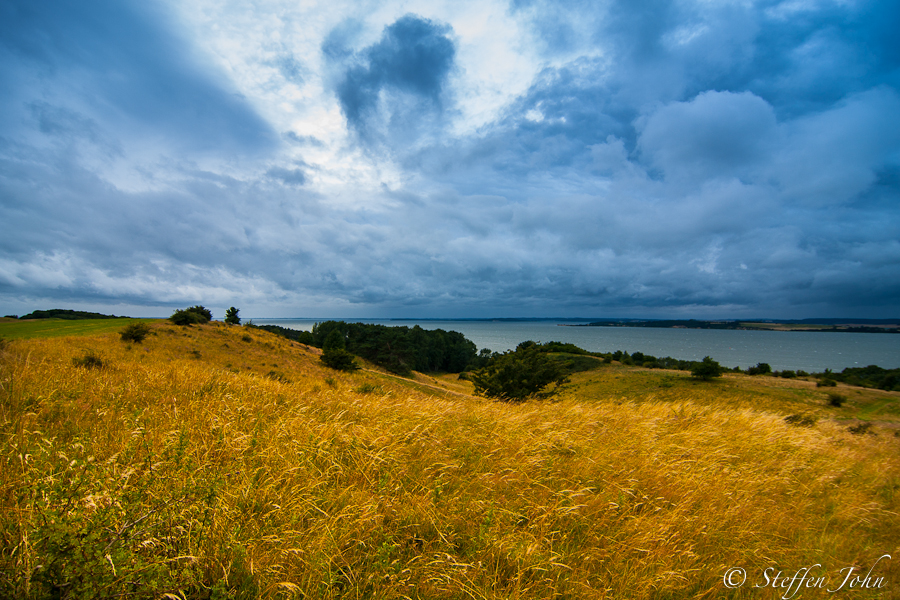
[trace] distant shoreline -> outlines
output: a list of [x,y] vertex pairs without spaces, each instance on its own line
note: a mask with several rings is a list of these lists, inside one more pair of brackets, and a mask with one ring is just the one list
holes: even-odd
[[581,327],[640,327],[686,329],[749,330],[821,332],[880,333],[900,333],[900,320],[885,319],[881,320],[860,319],[782,320],[748,321],[706,321],[705,320],[667,320],[621,321],[614,320],[596,321],[584,324],[560,324],[560,326]]

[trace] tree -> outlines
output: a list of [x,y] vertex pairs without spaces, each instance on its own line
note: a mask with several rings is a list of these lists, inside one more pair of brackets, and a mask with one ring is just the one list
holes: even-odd
[[768,374],[772,372],[771,366],[767,363],[759,363],[755,366],[747,369],[747,374],[752,375],[763,375]]
[[[537,398],[547,397],[553,394],[559,386],[568,380],[560,364],[541,352],[535,342],[523,342],[513,351],[493,356],[486,367],[472,373],[471,378],[474,384],[476,393],[484,396],[512,402],[520,402],[532,397]],[[554,388],[548,389],[551,384],[557,384]]]
[[230,308],[226,310],[224,322],[228,324],[236,325],[240,325],[241,318],[238,315],[239,311],[240,310],[234,307],[230,307]]
[[345,340],[341,330],[335,329],[328,334],[323,345],[323,352],[320,358],[322,363],[331,368],[339,370],[350,371],[358,369],[358,365],[354,361],[354,356],[345,349]]
[[720,377],[723,371],[723,369],[719,363],[707,356],[700,362],[695,364],[691,371],[691,375],[696,378],[708,381],[716,377]]

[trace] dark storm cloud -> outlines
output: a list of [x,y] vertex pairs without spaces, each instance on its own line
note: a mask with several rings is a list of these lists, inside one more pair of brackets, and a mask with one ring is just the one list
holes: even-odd
[[[192,304],[279,307],[280,314],[427,316],[623,315],[628,316],[894,316],[900,307],[900,54],[893,38],[900,12],[893,2],[722,3],[665,1],[545,2],[515,2],[511,14],[533,29],[538,73],[528,87],[478,128],[455,127],[467,89],[453,87],[465,75],[466,39],[439,22],[410,14],[385,27],[378,42],[359,49],[366,22],[346,18],[319,42],[326,71],[283,39],[275,60],[267,53],[260,63],[281,73],[267,82],[266,93],[296,101],[276,143],[269,127],[182,43],[162,17],[127,4],[55,4],[56,12],[22,3],[2,6],[0,117],[0,298],[70,298],[164,306]],[[352,134],[345,138],[302,115],[333,115],[340,109]],[[332,104],[312,105],[308,84],[320,80]],[[135,150],[155,145],[149,160]]]
[[[402,92],[419,100],[403,116],[416,119],[415,113],[423,110],[421,100],[426,105],[424,110],[440,110],[442,95],[455,57],[455,45],[448,36],[449,28],[414,15],[406,15],[385,29],[379,42],[363,50],[359,56],[361,63],[348,67],[336,90],[343,111],[350,125],[358,131],[365,132],[369,120],[378,107],[381,91]],[[337,42],[329,38],[323,50],[328,57],[340,56]]]
[[87,3],[70,0],[35,2],[14,0],[4,3],[0,20],[0,78],[4,83],[0,96],[7,122],[21,120],[23,105],[31,106],[37,99],[58,111],[81,113],[80,119],[101,118],[107,127],[117,126],[140,135],[158,135],[161,131],[170,142],[176,141],[189,149],[230,149],[243,152],[271,147],[274,137],[268,125],[253,112],[241,97],[227,89],[199,59],[191,60],[192,51],[182,39],[172,34],[160,16],[143,4],[105,0]]

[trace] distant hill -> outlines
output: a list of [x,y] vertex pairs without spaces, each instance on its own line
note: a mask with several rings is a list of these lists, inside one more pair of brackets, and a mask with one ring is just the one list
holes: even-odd
[[49,310],[37,310],[27,315],[20,317],[20,320],[33,319],[57,319],[74,320],[97,319],[108,319],[129,318],[112,315],[106,315],[98,313],[71,310],[67,309],[53,309]]

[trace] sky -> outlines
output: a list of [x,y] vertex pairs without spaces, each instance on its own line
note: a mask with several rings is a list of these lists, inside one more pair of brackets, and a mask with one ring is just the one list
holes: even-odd
[[900,4],[894,0],[421,0],[402,1],[162,0],[4,0],[0,5],[0,314],[24,314],[36,309],[69,308],[135,316],[168,316],[174,309],[203,303],[220,319],[231,305],[244,317],[469,318],[512,317],[777,318],[900,317]]

